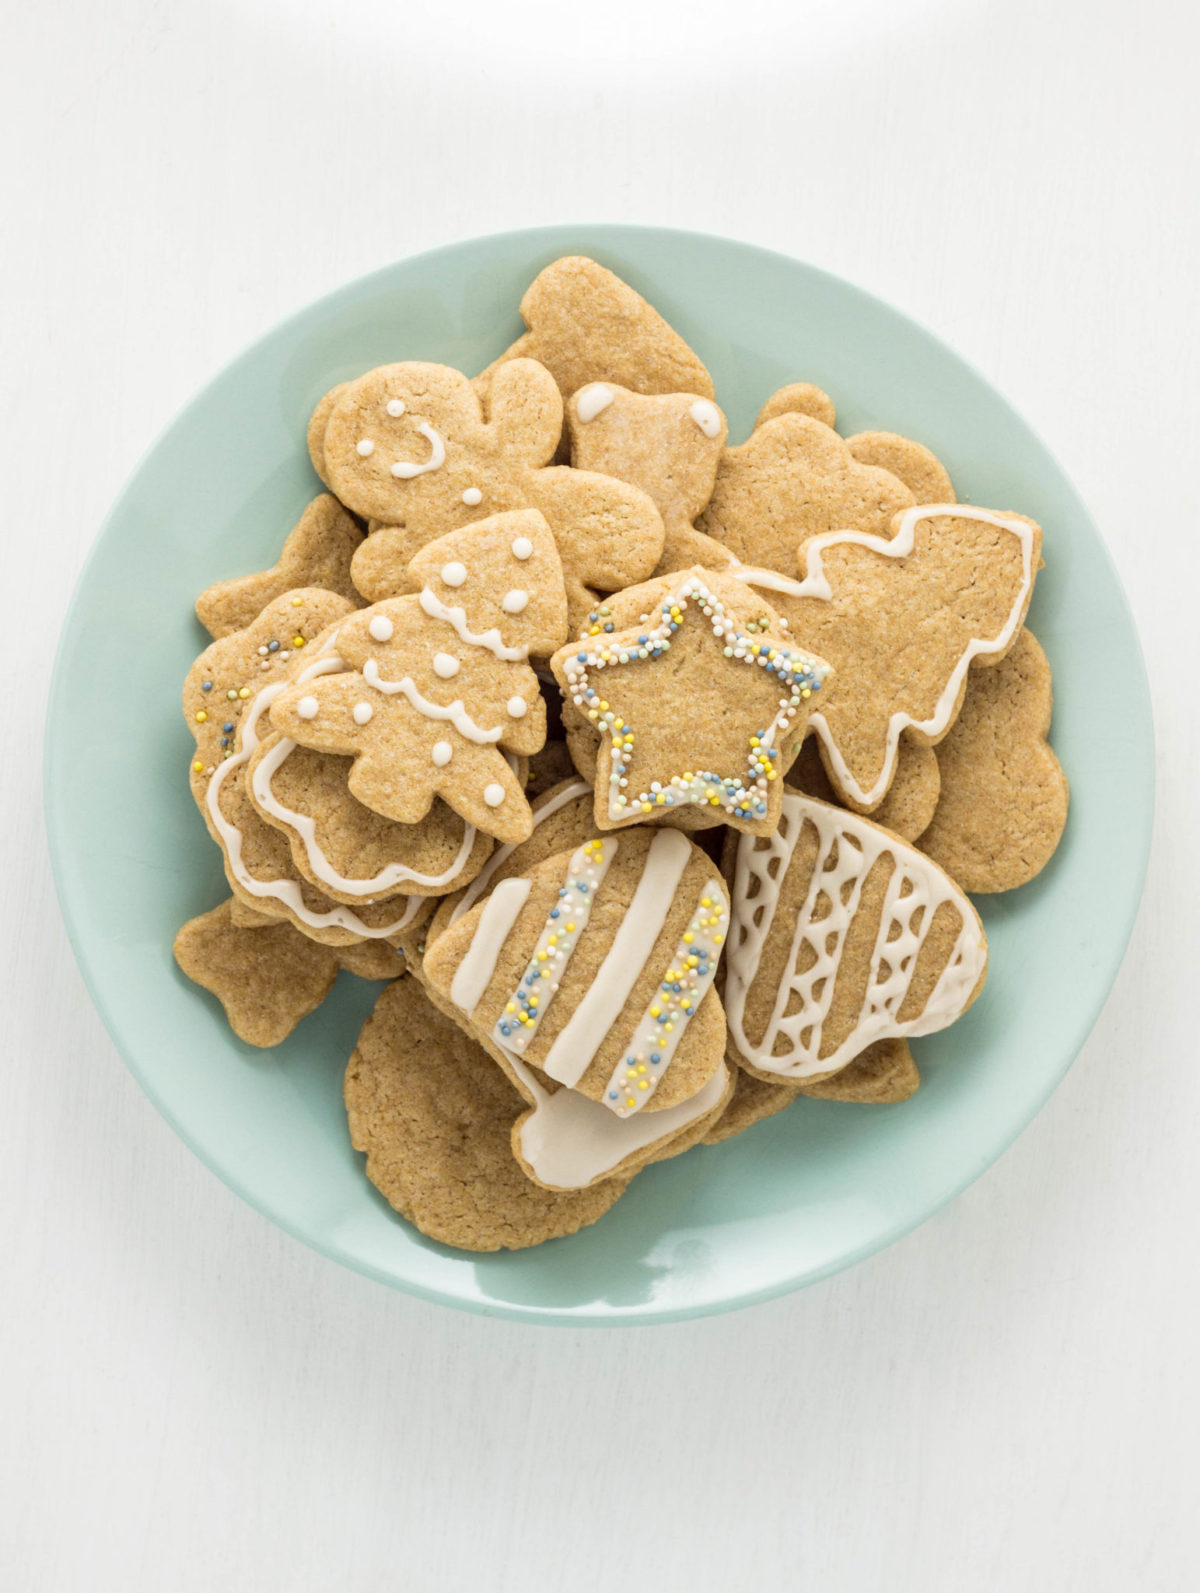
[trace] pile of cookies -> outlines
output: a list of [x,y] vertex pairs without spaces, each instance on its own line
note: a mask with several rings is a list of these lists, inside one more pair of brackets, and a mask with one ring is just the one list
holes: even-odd
[[1019,513],[961,505],[943,465],[921,444],[887,432],[840,437],[830,397],[802,382],[769,397],[747,442],[732,447],[707,369],[649,304],[600,264],[570,257],[547,266],[520,304],[528,332],[479,376],[420,361],[386,365],[334,388],[315,406],[307,446],[325,491],[308,506],[271,569],[209,588],[196,607],[212,638],[183,685],[193,797],[223,858],[230,896],[179,931],[174,954],[185,974],[220,998],[234,1031],[251,1045],[275,1046],[326,997],[340,971],[386,983],[348,1063],[344,1089],[351,1137],[377,1187],[423,1234],[473,1251],[532,1245],[595,1221],[648,1163],[730,1137],[805,1095],[862,1103],[903,1101],[920,1082],[908,1040],[952,1024],[983,988],[988,946],[968,893],[1010,890],[1035,876],[1056,848],[1067,814],[1067,783],[1047,742],[1052,688],[1045,655],[1023,623],[1041,561],[1041,528]]

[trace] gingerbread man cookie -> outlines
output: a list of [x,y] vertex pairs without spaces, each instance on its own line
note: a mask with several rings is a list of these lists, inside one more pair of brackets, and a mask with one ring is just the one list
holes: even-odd
[[592,606],[594,590],[609,591],[646,578],[659,561],[664,535],[661,519],[651,500],[637,488],[592,472],[550,466],[562,427],[562,398],[549,371],[531,359],[519,359],[503,365],[492,379],[486,420],[478,394],[464,375],[447,367],[416,362],[384,366],[345,386],[329,408],[321,447],[325,472],[339,498],[357,513],[384,524],[367,538],[353,559],[353,581],[370,602],[415,590],[409,563],[427,542],[452,530],[500,512],[533,507],[544,514],[557,540],[573,614],[582,615]]

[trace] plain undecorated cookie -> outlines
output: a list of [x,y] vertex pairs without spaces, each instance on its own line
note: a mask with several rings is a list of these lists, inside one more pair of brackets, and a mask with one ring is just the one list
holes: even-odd
[[457,1248],[480,1252],[529,1247],[587,1226],[608,1211],[628,1186],[628,1179],[615,1178],[579,1191],[550,1191],[528,1180],[514,1157],[511,1142],[514,1124],[527,1105],[492,1058],[428,1000],[415,980],[405,977],[386,988],[364,1027],[346,1070],[344,1090],[351,1141],[367,1158],[366,1175],[395,1209],[428,1237]]
[[330,494],[323,494],[312,501],[286,539],[275,565],[267,570],[215,584],[202,593],[196,603],[197,617],[215,639],[248,627],[270,602],[286,593],[302,588],[324,588],[340,595],[356,607],[361,601],[350,577],[352,557],[363,540],[363,531],[357,520]]
[[608,269],[587,257],[567,256],[551,263],[536,277],[521,300],[520,311],[528,330],[476,380],[486,391],[502,364],[518,358],[534,358],[550,371],[565,399],[593,380],[611,382],[641,393],[694,392],[710,399],[715,395],[710,375],[699,358],[646,300]]
[[969,892],[988,893],[1017,888],[1037,875],[1055,851],[1066,823],[1069,795],[1067,778],[1047,741],[1052,709],[1052,674],[1044,652],[1030,631],[1022,629],[1013,648],[995,668],[972,673],[956,724],[937,746],[942,792],[931,822],[921,836],[919,846]]

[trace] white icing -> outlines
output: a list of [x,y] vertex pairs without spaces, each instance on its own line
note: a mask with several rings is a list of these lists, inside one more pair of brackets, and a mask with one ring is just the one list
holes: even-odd
[[506,793],[504,788],[501,784],[493,782],[486,786],[483,794],[485,803],[490,807],[495,808],[499,806],[504,802]]
[[528,560],[532,555],[534,550],[532,541],[527,537],[519,536],[512,541],[511,549],[513,556],[518,560],[523,562]]
[[[756,1068],[792,1079],[835,1071],[878,1039],[932,1033],[958,1018],[986,967],[986,938],[967,899],[929,858],[857,815],[791,792],[784,795],[780,828],[770,837],[741,836],[737,852],[725,1001],[730,1033],[739,1050]],[[781,886],[806,822],[817,831],[818,850],[807,894],[797,913],[796,926],[771,1015],[758,1044],[751,1044],[745,1029],[746,1001],[776,914]],[[831,1009],[847,935],[859,906],[863,885],[875,862],[886,855],[893,859],[861,1008],[849,1033],[833,1052],[821,1056],[823,1025]],[[920,1014],[903,1022],[898,1018],[924,941],[940,906],[949,903],[956,909],[961,925],[950,957]],[[813,919],[819,903],[826,914]]]
[[706,399],[698,399],[689,407],[689,415],[704,435],[711,440],[720,434],[722,424],[721,412],[714,403]]
[[507,712],[510,717],[516,719],[524,718],[528,710],[528,705],[522,697],[512,696],[506,706]]
[[822,560],[824,549],[844,544],[859,544],[893,559],[911,554],[919,521],[944,516],[980,521],[1016,534],[1022,549],[1022,582],[1004,626],[993,638],[972,638],[960,656],[930,716],[927,720],[915,720],[901,709],[892,714],[888,724],[883,765],[875,783],[867,790],[858,783],[837,745],[824,713],[816,709],[808,721],[822,739],[842,791],[863,807],[873,807],[883,800],[893,776],[901,732],[910,726],[935,739],[947,729],[969,666],[976,657],[1005,652],[1021,622],[1033,584],[1033,529],[1027,522],[984,509],[959,504],[951,505],[920,505],[906,510],[894,539],[855,531],[836,531],[818,535],[806,543],[807,574],[803,581],[792,580],[775,572],[735,565],[726,572],[750,586],[796,597],[828,601],[834,596]]
[[[633,1035],[604,1088],[603,1104],[623,1119],[643,1109],[653,1096],[669,1066],[691,1019],[696,1015],[714,980],[728,922],[728,905],[722,880],[712,877],[701,890],[684,938],[677,943],[663,980],[634,1029]],[[689,959],[697,966],[688,968]]]
[[361,701],[354,704],[352,716],[356,724],[362,726],[368,723],[373,716],[373,707],[365,701]]
[[440,574],[442,581],[448,586],[455,588],[462,586],[467,578],[467,571],[465,565],[458,561],[449,561],[442,567]]
[[305,720],[313,720],[319,712],[319,703],[317,698],[309,694],[299,699],[296,705],[296,712],[298,717]]
[[452,745],[444,739],[435,743],[432,749],[431,755],[433,763],[439,767],[443,767],[451,761],[453,750]]
[[457,658],[443,652],[439,652],[433,658],[433,669],[440,679],[452,679],[460,670],[460,662]]
[[[420,603],[423,610],[429,617],[440,619],[452,625],[461,639],[469,645],[478,646],[489,650],[497,657],[506,661],[523,661],[528,659],[528,647],[509,647],[504,643],[498,627],[483,633],[474,633],[468,626],[464,608],[444,605],[427,587],[420,594]],[[445,569],[441,577],[446,580]],[[447,582],[451,586],[457,583]]]
[[481,503],[483,494],[480,489],[473,487],[469,487],[462,492],[461,499],[465,506],[474,507]]
[[373,453],[375,445],[373,441],[369,439],[362,439],[357,443],[356,448],[357,453],[363,457],[368,457]]
[[572,1087],[582,1078],[604,1038],[623,1007],[661,931],[691,853],[690,843],[679,830],[659,830],[651,843],[635,893],[595,977],[566,1024],[559,1032],[541,1066],[549,1077]]
[[[380,928],[371,928],[349,908],[337,904],[325,912],[315,912],[306,906],[299,882],[292,880],[261,881],[251,874],[242,860],[242,832],[227,820],[220,807],[220,792],[226,779],[249,760],[261,742],[256,730],[260,717],[290,683],[283,680],[263,688],[249,704],[242,725],[240,750],[215,768],[205,796],[209,815],[225,850],[233,878],[250,896],[276,899],[284,903],[296,917],[313,928],[339,927],[368,939],[386,939],[408,925],[420,910],[421,898],[407,897],[401,918]],[[328,652],[301,672],[300,682],[324,673],[340,672],[345,668],[342,659]],[[282,748],[285,757],[296,744],[283,737],[270,756],[277,756]],[[282,813],[290,824],[307,816],[293,815],[279,804]],[[463,866],[464,858],[447,871],[446,884]],[[465,832],[473,845],[475,831],[468,825]],[[269,771],[263,778],[263,787],[269,783]],[[264,759],[256,777],[268,760]]]
[[532,889],[532,881],[519,877],[502,881],[487,899],[468,950],[455,972],[450,989],[450,999],[460,1010],[469,1015],[479,1003],[494,975],[499,955]]
[[514,588],[506,592],[501,605],[505,613],[515,615],[522,613],[529,603],[529,594],[526,590]]
[[503,726],[488,731],[477,725],[467,712],[461,700],[456,700],[448,706],[437,704],[424,697],[410,676],[406,676],[397,682],[386,681],[380,678],[377,661],[371,657],[363,665],[362,674],[367,684],[387,695],[404,695],[418,712],[430,720],[450,722],[461,735],[478,744],[492,744],[498,741],[503,733]]
[[422,423],[417,429],[419,433],[427,438],[431,445],[431,456],[424,464],[414,464],[404,461],[397,461],[391,465],[391,473],[394,477],[402,479],[411,479],[438,469],[445,461],[445,445],[439,433],[429,423]]
[[405,405],[403,401],[398,399],[393,399],[388,401],[386,408],[388,415],[394,418],[398,418],[405,413]]
[[535,1107],[520,1125],[519,1138],[522,1156],[540,1182],[561,1189],[583,1188],[613,1169],[630,1156],[659,1141],[675,1135],[717,1107],[728,1086],[728,1072],[723,1063],[698,1093],[676,1106],[623,1119],[572,1089],[559,1089],[551,1094],[538,1080],[533,1069],[504,1048],[510,1066]]
[[613,403],[615,396],[611,389],[603,383],[593,383],[581,390],[576,397],[576,409],[580,421],[586,423],[593,420]]
[[[481,872],[466,888],[451,912],[449,923],[453,924],[474,906],[488,888],[497,871],[512,854],[519,843],[507,843],[494,852]],[[540,807],[534,809],[532,816],[534,830],[546,819],[576,799],[590,792],[592,788],[586,782],[573,781]]]
[[599,888],[620,847],[616,838],[606,837],[587,841],[571,855],[559,890],[519,982],[504,1005],[494,1025],[493,1038],[499,1045],[523,1055],[558,991],[567,966],[586,927]]
[[373,617],[369,622],[368,629],[370,636],[376,641],[383,643],[391,640],[394,634],[394,625],[391,619],[381,614]]

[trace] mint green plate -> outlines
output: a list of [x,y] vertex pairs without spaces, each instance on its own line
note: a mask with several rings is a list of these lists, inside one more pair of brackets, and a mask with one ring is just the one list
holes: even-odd
[[[864,292],[801,263],[730,240],[654,229],[584,226],[519,232],[462,243],[391,266],[322,299],[261,339],[197,395],[144,460],[110,515],[78,585],[62,637],[49,704],[45,779],[49,838],[60,900],[78,962],[110,1034],[155,1105],[205,1163],[255,1208],[327,1256],[415,1295],[481,1312],[544,1322],[622,1324],[694,1317],[781,1295],[871,1255],[923,1221],[978,1176],[1026,1125],[1062,1077],[1098,1015],[1124,951],[1141,888],[1152,817],[1153,730],[1145,676],[1130,612],[1101,539],[1081,501],[1046,449],[990,385],[934,337]],[[285,533],[319,487],[304,450],[310,408],[332,384],[395,358],[429,359],[480,370],[519,333],[518,298],[541,266],[564,253],[590,253],[641,290],[707,361],[736,441],[746,435],[764,398],[785,382],[810,379],[832,392],[843,430],[894,429],[923,440],[944,460],[964,500],[1031,514],[1045,526],[1045,562],[1029,620],[1056,671],[1055,745],[1073,783],[1072,815],[1058,855],[1030,887],[979,902],[992,948],[985,994],[952,1031],[917,1043],[923,1086],[910,1103],[874,1109],[805,1100],[732,1142],[649,1169],[598,1226],[526,1253],[473,1257],[424,1240],[373,1191],[349,1142],[340,1093],[343,1067],[379,988],[342,975],[332,997],[278,1049],[258,1053],[232,1037],[216,1001],[184,979],[170,956],[175,928],[225,895],[220,861],[189,796],[186,772],[192,746],[179,709],[180,681],[205,639],[191,612],[195,595],[214,580],[270,565]]]

